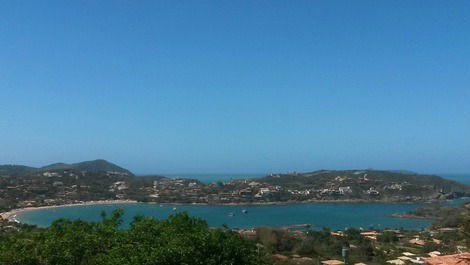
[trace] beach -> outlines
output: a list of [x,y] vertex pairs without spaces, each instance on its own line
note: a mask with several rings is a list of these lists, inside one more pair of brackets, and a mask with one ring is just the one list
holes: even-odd
[[33,207],[29,207],[14,209],[7,212],[0,213],[0,218],[2,219],[11,221],[19,223],[19,222],[16,218],[17,215],[24,212],[34,210],[45,209],[49,209],[62,207],[66,207],[81,206],[89,205],[112,204],[119,204],[138,203],[137,201],[129,200],[103,200],[99,201],[91,201],[75,203],[58,205],[43,206]]

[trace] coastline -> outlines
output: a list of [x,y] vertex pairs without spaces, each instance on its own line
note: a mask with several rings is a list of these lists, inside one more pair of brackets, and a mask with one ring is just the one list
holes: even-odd
[[64,207],[85,206],[93,205],[110,204],[124,204],[139,203],[138,201],[130,200],[103,200],[99,201],[91,201],[76,203],[57,205],[39,206],[35,207],[31,207],[19,208],[11,210],[7,212],[0,213],[0,218],[4,220],[12,221],[13,222],[20,223],[20,222],[16,217],[18,214],[29,211],[43,209],[48,209]]
[[[11,210],[7,212],[0,213],[0,219],[6,220],[18,223],[22,223],[16,218],[18,214],[29,211],[44,209],[50,209],[64,207],[85,206],[109,204],[151,204],[172,205],[179,206],[183,205],[218,206],[259,206],[300,204],[311,203],[426,203],[426,201],[418,201],[372,200],[355,199],[357,200],[316,200],[296,201],[274,202],[250,202],[238,203],[234,202],[230,203],[179,203],[141,202],[133,200],[111,200],[89,201],[76,203],[53,205],[19,208]],[[430,219],[428,218],[418,218],[404,215],[399,213],[390,215],[390,217],[421,219]]]
[[414,219],[431,220],[437,220],[437,218],[429,217],[425,217],[413,215],[406,214],[394,213],[389,215],[390,217],[401,218]]

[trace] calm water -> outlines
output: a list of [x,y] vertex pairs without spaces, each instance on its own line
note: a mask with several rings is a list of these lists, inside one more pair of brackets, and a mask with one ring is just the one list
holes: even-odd
[[[393,213],[401,213],[418,207],[422,205],[417,203],[307,203],[301,204],[258,206],[198,206],[192,205],[180,206],[149,204],[128,204],[106,205],[80,206],[36,210],[23,213],[17,216],[20,221],[41,226],[48,226],[54,219],[62,217],[76,219],[80,218],[90,221],[99,221],[101,210],[110,213],[113,209],[123,208],[125,212],[124,220],[128,224],[134,216],[140,214],[162,219],[173,213],[173,207],[177,207],[176,212],[187,211],[190,215],[204,218],[211,227],[219,227],[225,224],[233,228],[251,228],[264,225],[275,226],[283,226],[295,224],[313,224],[315,229],[319,229],[325,226],[335,229],[343,229],[347,227],[368,228],[372,226],[376,228],[394,228],[419,229],[427,226],[431,223],[426,220],[394,218],[386,216]],[[247,210],[246,214],[242,213],[243,208]],[[228,216],[232,211],[235,216]]]

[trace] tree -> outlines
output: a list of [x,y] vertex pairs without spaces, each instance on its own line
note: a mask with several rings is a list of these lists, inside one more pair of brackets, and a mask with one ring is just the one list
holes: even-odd
[[210,229],[205,221],[194,217],[190,217],[187,213],[180,213],[170,216],[165,220],[158,220],[152,217],[136,216],[128,229],[121,228],[123,211],[114,211],[110,217],[103,216],[102,222],[93,223],[79,220],[58,219],[50,227],[33,231],[16,233],[8,236],[4,241],[0,242],[0,264],[11,265],[104,265],[118,264],[127,265],[165,265],[188,264],[227,265],[231,264],[252,265],[265,264],[263,256],[257,252],[255,245],[251,242],[230,231],[221,229]]

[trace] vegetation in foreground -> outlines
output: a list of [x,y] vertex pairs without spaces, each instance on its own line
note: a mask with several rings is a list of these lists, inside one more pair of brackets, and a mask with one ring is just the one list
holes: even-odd
[[120,228],[123,211],[117,210],[109,217],[103,216],[102,222],[94,223],[79,220],[57,219],[50,227],[43,229],[27,229],[23,231],[7,234],[0,242],[0,264],[5,265],[113,265],[170,265],[174,264],[227,265],[231,264],[250,265],[257,265],[266,264],[262,256],[258,252],[254,243],[241,237],[237,233],[222,229],[210,229],[205,221],[189,216],[185,213],[174,214],[165,220],[160,220],[150,217],[136,216],[128,229]]
[[467,251],[470,246],[470,215],[466,215],[454,228],[436,227],[421,231],[387,230],[364,231],[352,228],[341,231],[331,231],[326,228],[320,231],[302,231],[271,227],[259,227],[253,230],[210,229],[204,220],[181,213],[169,216],[167,220],[158,220],[152,217],[137,216],[127,229],[122,226],[122,210],[117,210],[109,218],[104,215],[102,221],[95,223],[78,220],[58,219],[49,228],[38,228],[31,226],[0,222],[0,265],[89,265],[94,264],[99,265],[122,264],[126,265],[195,264],[222,265],[226,264],[253,265],[269,264],[282,265],[294,264],[299,265],[317,265],[326,260],[343,260],[342,251],[345,247],[349,249],[347,259],[349,264],[362,263],[370,265],[388,264],[389,261],[403,258],[403,253],[413,253],[413,260],[417,261],[433,252],[442,255]]

